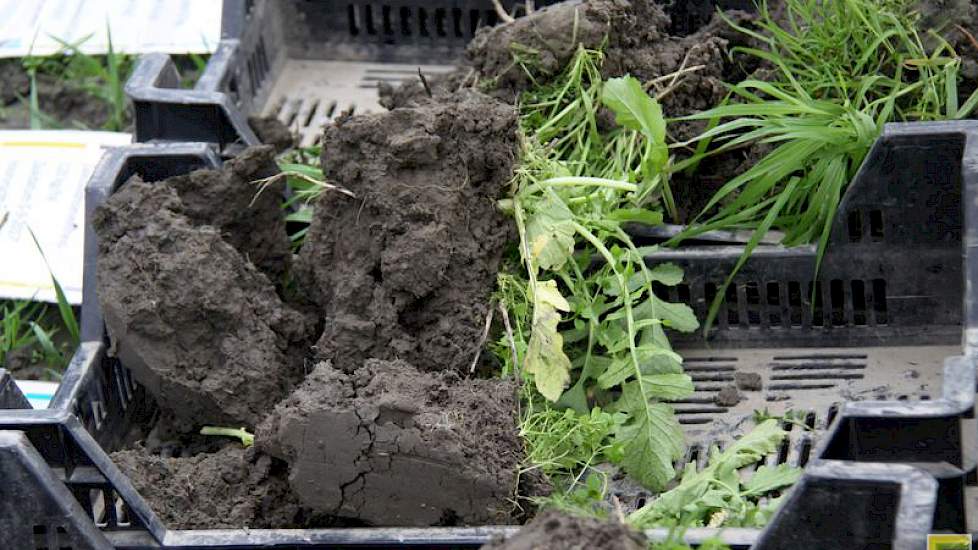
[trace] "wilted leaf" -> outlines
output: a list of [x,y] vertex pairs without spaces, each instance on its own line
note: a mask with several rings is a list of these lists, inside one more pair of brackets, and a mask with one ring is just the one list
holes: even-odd
[[525,362],[527,372],[533,375],[536,388],[544,397],[551,401],[557,401],[570,379],[571,362],[563,350],[563,339],[556,328],[561,320],[559,311],[568,311],[570,307],[557,288],[555,280],[538,281],[535,287],[532,331],[527,351]]

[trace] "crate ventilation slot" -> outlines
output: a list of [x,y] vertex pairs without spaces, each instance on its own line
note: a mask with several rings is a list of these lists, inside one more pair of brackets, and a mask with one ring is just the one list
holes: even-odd
[[875,242],[879,242],[883,241],[885,236],[883,214],[882,210],[875,209],[866,211],[856,210],[849,212],[846,225],[847,225],[848,238],[849,242],[862,242],[866,241]]
[[68,536],[67,529],[63,526],[33,525],[33,532],[33,550],[72,550],[71,542]]
[[270,66],[263,36],[259,38],[254,50],[249,57],[246,64],[246,69],[248,74],[249,82],[252,91],[256,93],[263,85],[270,71]]
[[76,496],[82,506],[91,517],[96,526],[101,529],[114,530],[134,527],[132,523],[129,508],[121,498],[110,486],[106,485],[100,488],[94,488],[86,490],[82,488],[75,491]]
[[498,21],[498,17],[494,10],[487,10],[434,7],[421,4],[410,6],[394,6],[382,3],[348,4],[346,9],[347,31],[350,38],[365,40],[376,40],[379,36],[384,44],[396,44],[407,39],[421,38],[426,40],[452,42],[470,40],[481,26],[494,26]]
[[[795,281],[737,282],[727,287],[725,298],[716,319],[716,328],[721,330],[730,328],[787,330],[869,326],[884,326],[890,323],[887,305],[887,283],[885,279],[853,280],[833,279],[814,283]],[[656,294],[671,301],[690,304],[701,318],[705,316],[722,284],[718,282],[708,282],[702,285],[690,285],[685,283],[671,287],[655,285]]]

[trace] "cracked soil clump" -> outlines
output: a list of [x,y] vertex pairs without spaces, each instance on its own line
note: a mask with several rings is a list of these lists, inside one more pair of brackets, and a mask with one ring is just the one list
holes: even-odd
[[[185,423],[188,430],[205,424],[254,426],[301,379],[301,358],[289,352],[303,343],[311,327],[307,319],[281,302],[270,280],[225,239],[229,235],[213,225],[197,225],[205,217],[202,211],[182,201],[176,189],[184,185],[188,188],[204,178],[200,172],[174,182],[145,183],[135,176],[98,208],[93,223],[99,242],[98,295],[113,350],[166,411]],[[238,245],[246,248],[252,242],[241,238]],[[240,227],[232,219],[228,226]]]
[[547,511],[539,515],[509,539],[494,541],[482,547],[483,550],[641,550],[648,548],[647,540],[639,533],[632,530],[626,525],[620,522],[573,516],[554,511]]
[[295,523],[299,510],[298,504],[290,491],[282,465],[270,457],[232,443],[217,452],[184,458],[164,458],[151,454],[139,447],[113,453],[110,457],[133,484],[136,490],[145,498],[167,527],[176,529],[273,528]]
[[373,525],[412,526],[455,524],[489,524],[509,522],[522,448],[515,421],[515,387],[512,381],[461,379],[453,373],[422,373],[403,361],[367,360],[363,367],[350,375],[321,362],[298,389],[282,402],[258,429],[255,442],[260,448],[289,462],[290,484],[304,506],[325,514],[359,519]]
[[326,325],[317,345],[319,356],[347,373],[359,368],[367,358],[402,359],[425,371],[466,370],[481,350],[479,345],[504,246],[515,234],[512,221],[496,209],[496,200],[505,197],[517,150],[515,108],[469,89],[438,103],[433,102],[388,112],[343,118],[327,128],[323,140],[323,165],[326,179],[353,192],[357,198],[329,191],[319,201],[298,262],[303,289],[319,306]]

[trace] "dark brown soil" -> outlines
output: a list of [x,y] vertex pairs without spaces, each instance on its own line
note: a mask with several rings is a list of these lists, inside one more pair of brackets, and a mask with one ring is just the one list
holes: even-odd
[[290,268],[292,256],[289,240],[280,206],[283,199],[282,182],[268,186],[259,193],[260,187],[255,181],[277,174],[278,170],[274,158],[275,150],[267,145],[248,149],[236,157],[224,163],[220,170],[201,170],[166,180],[165,184],[175,188],[182,204],[181,212],[195,225],[208,225],[219,229],[223,239],[268,276],[276,284]]
[[[203,424],[256,425],[302,376],[301,356],[289,356],[290,347],[302,342],[311,325],[305,317],[281,303],[270,280],[224,238],[248,245],[251,241],[234,238],[212,225],[197,225],[205,217],[202,208],[188,207],[177,194],[177,186],[192,191],[195,175],[175,182],[144,183],[135,176],[98,209],[93,223],[99,240],[98,294],[113,350],[166,409],[191,429]],[[198,184],[204,179],[221,182],[220,173],[206,172],[215,177],[196,176]],[[238,203],[230,196],[214,207]],[[232,163],[225,170],[232,171],[243,163]],[[243,187],[237,193],[254,192]]]
[[357,194],[355,199],[338,193],[327,193],[316,206],[315,216],[299,256],[299,274],[303,289],[319,306],[325,319],[325,328],[317,345],[319,356],[347,373],[358,369],[367,358],[403,359],[424,371],[467,370],[481,349],[480,340],[504,245],[514,234],[511,220],[496,210],[496,200],[505,195],[516,155],[516,119],[513,107],[466,89],[447,100],[388,112],[342,119],[326,129],[323,141],[325,178]]
[[516,489],[517,472],[522,446],[515,423],[515,386],[510,381],[461,379],[452,372],[422,373],[403,361],[368,360],[351,375],[320,363],[300,387],[289,396],[259,428],[255,438],[259,447],[290,462],[290,483],[303,505],[326,514],[357,518],[375,525],[493,524],[508,522]]
[[547,511],[539,515],[508,540],[497,540],[483,546],[482,550],[644,550],[649,546],[645,538],[622,523],[615,521],[602,521],[597,519],[572,516],[553,511]]
[[282,152],[296,146],[296,136],[289,129],[286,125],[274,117],[266,117],[252,116],[247,119],[250,126],[262,143],[273,146],[277,152]]
[[167,527],[176,529],[271,528],[294,525],[298,520],[300,509],[288,485],[284,465],[270,457],[232,443],[215,453],[203,454],[188,458],[161,458],[140,447],[112,453],[112,460],[128,478]]

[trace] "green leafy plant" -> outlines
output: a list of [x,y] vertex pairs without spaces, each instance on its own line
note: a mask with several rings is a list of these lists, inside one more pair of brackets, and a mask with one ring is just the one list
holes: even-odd
[[129,111],[124,89],[124,84],[133,67],[133,57],[115,52],[110,31],[107,26],[108,52],[104,55],[90,55],[82,52],[80,48],[92,35],[87,36],[74,42],[54,38],[62,47],[56,56],[39,56],[29,55],[21,60],[30,80],[30,92],[27,101],[29,110],[31,129],[59,128],[68,123],[79,125],[78,121],[58,121],[40,109],[38,87],[38,74],[45,74],[83,91],[98,101],[104,102],[109,107],[109,116],[101,129],[113,131],[123,131],[129,124]]
[[[34,360],[41,360],[50,367],[47,372],[53,378],[58,378],[70,359],[71,355],[80,342],[80,332],[75,312],[53,272],[41,246],[32,230],[27,228],[48,270],[56,296],[57,316],[52,316],[47,304],[28,300],[0,300],[0,366],[6,365],[8,354],[19,349],[29,349]],[[65,337],[59,336],[63,330]]]
[[776,451],[787,435],[774,418],[762,422],[722,452],[712,449],[707,467],[697,472],[694,463],[688,464],[678,486],[662,494],[629,516],[629,521],[637,528],[668,525],[688,527],[705,526],[726,526],[759,527],[766,524],[777,507],[780,497],[771,498],[761,504],[762,499],[783,488],[791,485],[801,476],[801,469],[782,464],[774,467],[759,466],[745,482],[739,469],[758,463],[768,454]]
[[[647,268],[643,254],[624,229],[627,223],[661,224],[662,214],[653,207],[667,202],[665,128],[660,107],[633,77],[602,81],[599,69],[600,53],[581,48],[564,74],[553,84],[525,96],[521,108],[523,152],[511,199],[501,205],[516,218],[524,290],[508,308],[524,307],[529,319],[517,317],[515,334],[526,340],[511,343],[512,353],[499,354],[504,361],[516,361],[547,403],[573,410],[576,415],[594,415],[594,405],[617,415],[602,428],[611,441],[596,447],[616,449],[612,456],[635,480],[658,491],[675,475],[672,464],[684,450],[683,434],[668,401],[687,397],[693,390],[691,379],[682,372],[682,358],[671,349],[665,330],[695,331],[699,324],[687,305],[666,303],[655,295],[652,284],[677,285],[683,277],[680,268],[668,264]],[[597,110],[603,105],[614,113],[619,127],[607,132],[598,131]]]
[[672,245],[706,231],[720,229],[750,229],[754,232],[737,264],[712,302],[705,325],[711,326],[731,280],[770,229],[784,231],[783,245],[792,246],[818,241],[815,273],[819,268],[840,199],[886,122],[897,120],[931,120],[966,117],[978,104],[978,91],[959,104],[957,81],[961,62],[946,41],[931,33],[938,46],[928,51],[915,27],[917,20],[907,1],[859,0],[786,0],[787,29],[780,25],[763,0],[759,5],[758,31],[729,22],[730,26],[762,43],[765,47],[738,49],[771,65],[773,72],[769,81],[750,79],[731,87],[731,102],[685,119],[710,121],[710,128],[690,143],[697,142],[697,153],[676,167],[693,169],[706,157],[759,143],[772,149],[746,172],[730,180],[714,194],[690,229],[673,240]]

